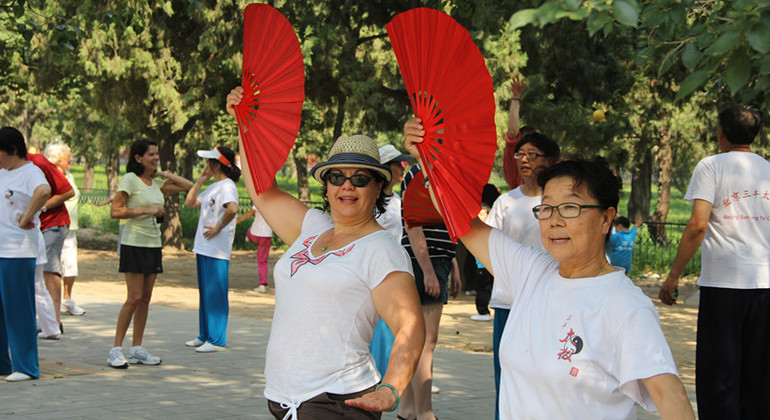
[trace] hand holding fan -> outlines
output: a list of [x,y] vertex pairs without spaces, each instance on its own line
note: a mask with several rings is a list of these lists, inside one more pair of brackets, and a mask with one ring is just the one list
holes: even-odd
[[258,195],[272,185],[275,175],[285,162],[298,134],[302,107],[304,100],[304,64],[299,42],[292,26],[281,13],[271,6],[264,4],[251,4],[244,10],[244,30],[242,84],[244,94],[242,102],[234,107],[240,134],[255,190]]
[[[424,140],[418,147],[424,165],[423,170],[430,181],[449,232],[454,241],[470,230],[470,222],[480,212],[481,191],[491,172],[496,148],[495,105],[492,82],[483,57],[466,30],[444,12],[426,8],[418,8],[399,14],[386,26],[415,115],[421,119],[426,133]],[[405,197],[404,204],[405,217],[411,217],[408,213],[411,207]]]

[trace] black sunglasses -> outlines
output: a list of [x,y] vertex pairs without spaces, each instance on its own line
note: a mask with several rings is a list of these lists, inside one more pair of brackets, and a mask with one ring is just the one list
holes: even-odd
[[348,179],[354,187],[361,188],[367,186],[373,179],[373,177],[367,175],[361,174],[355,174],[349,177],[347,177],[343,174],[339,172],[330,172],[326,177],[327,181],[336,186],[342,186]]

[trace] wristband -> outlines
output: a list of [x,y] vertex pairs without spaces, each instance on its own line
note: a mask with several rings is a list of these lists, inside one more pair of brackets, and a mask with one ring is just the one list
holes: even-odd
[[391,412],[393,412],[397,410],[399,406],[400,400],[398,393],[395,388],[391,385],[384,382],[376,386],[375,391],[376,391],[383,387],[386,387],[390,389],[394,394],[396,398],[396,401],[393,407],[389,410],[386,411]]
[[520,98],[518,97],[512,97],[512,99],[510,100],[515,101],[520,101]]
[[43,205],[40,210],[41,210],[41,213],[43,213],[47,211],[48,210],[46,206],[44,205]]

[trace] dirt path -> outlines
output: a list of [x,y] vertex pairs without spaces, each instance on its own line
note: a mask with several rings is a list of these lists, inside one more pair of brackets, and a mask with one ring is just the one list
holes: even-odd
[[[271,320],[274,306],[274,295],[271,287],[266,294],[259,294],[249,291],[257,286],[257,267],[255,251],[234,251],[230,265],[230,311],[233,316],[266,320]],[[474,322],[468,318],[476,312],[473,297],[462,295],[445,306],[439,338],[439,346],[468,351],[491,352],[492,345],[491,341],[492,323]],[[198,296],[195,258],[193,253],[164,251],[164,273],[159,275],[153,297],[153,304],[193,310],[198,309]],[[105,300],[118,301],[125,299],[125,289],[124,276],[117,272],[118,260],[115,251],[86,250],[80,249],[79,254],[79,276],[75,285],[74,298],[82,294],[101,298]],[[661,324],[667,337],[684,383],[694,385],[695,332],[697,313],[697,307],[688,304],[669,307],[659,304],[655,298],[656,305],[661,317]],[[656,279],[639,283],[649,297],[656,297],[658,289]],[[274,264],[281,255],[278,250],[270,253],[270,276]],[[680,289],[681,296],[689,296],[694,290],[691,285],[683,285]]]

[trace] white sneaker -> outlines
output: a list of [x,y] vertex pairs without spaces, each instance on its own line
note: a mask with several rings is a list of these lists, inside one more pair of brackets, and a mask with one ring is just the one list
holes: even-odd
[[440,388],[436,386],[432,386],[431,389],[431,393],[434,394],[439,394],[440,390]]
[[484,315],[480,314],[474,314],[469,318],[475,321],[486,322],[488,322],[492,320],[491,315],[489,314]]
[[474,290],[466,290],[465,293],[466,296],[472,296],[476,295],[476,291]]
[[39,333],[38,334],[38,338],[42,339],[53,340],[59,340],[59,334],[56,334],[48,336],[46,335],[42,332],[41,332]]
[[128,367],[128,363],[125,358],[122,352],[122,347],[115,347],[110,350],[109,356],[107,362],[111,367],[115,368],[124,369]]
[[34,378],[29,375],[19,372],[13,372],[8,376],[4,379],[8,382],[16,382],[29,380],[34,379]]
[[61,314],[79,316],[85,315],[86,311],[75,303],[73,299],[63,299],[61,303]]
[[198,347],[205,343],[203,341],[196,337],[195,339],[185,342],[185,346],[190,347]]
[[254,292],[259,293],[266,293],[267,291],[267,286],[263,285],[259,285],[257,288],[253,289]]
[[225,349],[225,347],[213,345],[212,343],[206,342],[201,345],[201,346],[197,347],[195,351],[201,353],[206,353],[217,352]]
[[134,364],[157,365],[161,364],[162,360],[161,358],[150,354],[143,346],[136,346],[130,348],[128,358],[128,362]]

